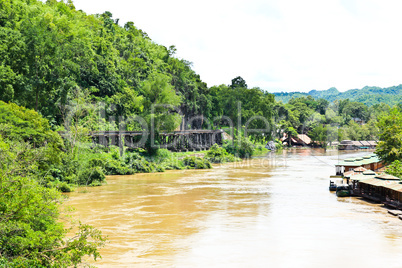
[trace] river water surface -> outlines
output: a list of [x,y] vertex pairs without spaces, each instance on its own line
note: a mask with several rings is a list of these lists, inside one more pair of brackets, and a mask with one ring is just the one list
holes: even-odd
[[382,206],[352,197],[338,198],[328,190],[329,178],[335,171],[334,165],[340,159],[367,154],[363,152],[346,153],[306,149],[297,149],[270,154],[264,157],[241,163],[233,163],[217,166],[210,170],[189,170],[127,176],[108,176],[106,186],[90,188],[88,193],[73,192],[67,204],[76,208],[76,214],[81,221],[93,225],[108,236],[109,242],[101,251],[102,259],[93,264],[99,267],[402,267],[402,221],[388,213]]

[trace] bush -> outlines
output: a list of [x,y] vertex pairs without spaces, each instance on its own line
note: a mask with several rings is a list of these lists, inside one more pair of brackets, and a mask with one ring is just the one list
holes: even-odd
[[192,156],[188,156],[190,157],[186,157],[183,159],[183,163],[187,168],[192,169],[207,169],[212,168],[212,166],[210,162],[206,159],[205,159],[198,157]]
[[239,160],[233,155],[228,153],[225,149],[221,147],[216,144],[214,144],[207,153],[206,152],[205,159],[206,159],[212,163],[218,163],[233,162]]
[[100,167],[94,167],[85,169],[84,170],[78,177],[78,184],[83,185],[90,185],[97,182],[100,183],[104,182],[105,180],[105,175],[102,168]]
[[275,144],[276,150],[278,150],[283,149],[283,145],[281,141],[279,139],[275,139]]
[[106,166],[106,160],[101,158],[94,158],[90,160],[88,164],[89,164],[89,167],[100,167],[105,168]]
[[241,158],[250,158],[253,154],[255,147],[253,143],[249,140],[250,139],[245,137],[241,137],[236,139],[232,142],[226,141],[223,146],[226,150],[228,152]]
[[107,175],[127,175],[135,173],[135,172],[132,171],[123,161],[114,159],[108,159],[105,164],[105,170]]
[[73,191],[72,187],[65,182],[61,182],[57,184],[56,183],[56,188],[60,190],[62,192],[71,192]]
[[138,160],[145,159],[137,152],[126,152],[124,156],[124,161],[126,165],[129,165],[135,161]]
[[[70,190],[67,183],[58,181],[51,177],[37,177],[37,163],[39,155],[37,150],[31,147],[26,143],[19,143],[13,140],[4,140],[0,133],[0,185],[0,215],[0,242],[1,248],[0,267],[78,267],[84,260],[84,255],[92,255],[95,259],[99,257],[98,247],[104,245],[104,239],[99,231],[90,226],[83,224],[77,226],[71,221],[64,223],[68,215],[64,215],[64,209],[60,206],[64,198],[56,188],[65,191]],[[72,237],[68,237],[71,230],[78,230],[75,234],[71,233]],[[53,170],[57,175],[60,171]]]
[[253,151],[253,155],[261,155],[266,154],[270,151],[263,145],[260,144],[256,145]]
[[143,173],[147,173],[154,172],[156,169],[156,165],[147,161],[143,158],[137,160],[133,160],[130,164],[130,168],[135,172]]
[[177,159],[179,158],[172,158],[170,159],[169,159],[160,164],[165,170],[181,170],[185,168],[183,162],[183,161]]
[[172,153],[168,150],[166,149],[158,149],[155,154],[153,158],[153,160],[154,162],[159,164],[163,162],[168,160],[168,159],[172,157]]

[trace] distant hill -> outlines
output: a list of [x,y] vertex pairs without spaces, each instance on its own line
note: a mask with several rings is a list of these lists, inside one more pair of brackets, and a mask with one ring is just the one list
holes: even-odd
[[352,101],[356,101],[361,102],[369,106],[380,103],[385,103],[391,106],[395,105],[402,102],[402,84],[400,85],[386,88],[374,87],[369,87],[367,86],[361,89],[352,89],[344,92],[340,92],[335,88],[331,88],[327,90],[320,91],[312,90],[307,93],[297,92],[286,92],[274,93],[276,101],[281,101],[287,103],[290,99],[305,96],[311,96],[317,99],[322,98],[327,100],[331,102],[338,99],[349,99]]

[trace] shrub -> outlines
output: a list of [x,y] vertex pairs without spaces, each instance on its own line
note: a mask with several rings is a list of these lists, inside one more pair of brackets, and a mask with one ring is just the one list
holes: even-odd
[[283,149],[283,145],[281,141],[279,139],[275,139],[275,146],[277,150]]
[[[30,147],[28,143],[19,143],[15,141],[4,140],[0,133],[0,154],[1,158],[0,165],[0,215],[0,242],[1,248],[0,267],[78,267],[85,255],[91,255],[96,259],[100,256],[97,248],[103,245],[104,239],[99,231],[90,226],[83,224],[77,226],[71,221],[64,223],[67,218],[61,205],[64,198],[56,188],[66,191],[71,190],[67,184],[54,179],[50,176],[45,178],[36,176],[37,164],[38,150]],[[77,234],[68,237],[71,230],[77,230]],[[59,172],[54,169],[55,174]]]
[[111,175],[126,175],[134,173],[123,161],[114,159],[108,159],[105,164],[105,166],[106,174]]
[[218,163],[233,162],[239,160],[233,155],[228,153],[225,149],[221,147],[216,144],[214,144],[207,153],[206,152],[205,159],[206,159],[212,163]]
[[65,182],[61,182],[57,184],[56,187],[58,189],[62,192],[71,192],[73,191],[72,187]]
[[105,168],[106,164],[106,160],[101,158],[94,158],[90,160],[88,164],[89,164],[89,167],[100,167]]
[[172,153],[169,150],[165,149],[158,149],[155,154],[153,158],[153,160],[154,162],[159,164],[167,160],[172,157]]
[[124,161],[126,165],[130,166],[134,161],[144,159],[138,152],[126,152],[124,156]]
[[223,146],[226,150],[228,152],[232,154],[237,155],[242,158],[247,158],[251,157],[254,151],[255,147],[253,143],[249,140],[250,139],[245,137],[241,137],[234,140],[233,143],[231,142],[226,141]]
[[156,165],[147,161],[143,158],[137,160],[136,160],[135,160],[130,163],[130,168],[135,172],[143,173],[147,173],[154,172]]
[[266,154],[270,151],[263,145],[260,144],[256,145],[253,151],[253,155],[261,155]]
[[162,167],[166,170],[181,170],[185,168],[183,162],[181,160],[175,159],[171,159],[173,160],[166,161],[161,164]]
[[99,182],[101,183],[105,181],[105,175],[102,168],[100,167],[95,167],[91,168],[85,169],[84,170],[78,177],[78,183],[81,185],[90,185],[95,182]]
[[188,156],[190,157],[186,157],[183,159],[183,163],[187,168],[192,169],[207,169],[212,168],[212,166],[210,162],[206,159],[205,159],[198,157],[192,156]]

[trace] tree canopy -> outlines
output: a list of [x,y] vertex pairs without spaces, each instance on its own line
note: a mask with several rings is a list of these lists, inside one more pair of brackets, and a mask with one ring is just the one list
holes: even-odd
[[376,150],[376,154],[383,160],[387,163],[391,163],[397,160],[402,161],[402,114],[400,110],[396,108],[391,110],[390,114],[381,118],[379,122],[380,134],[380,141],[377,146]]

